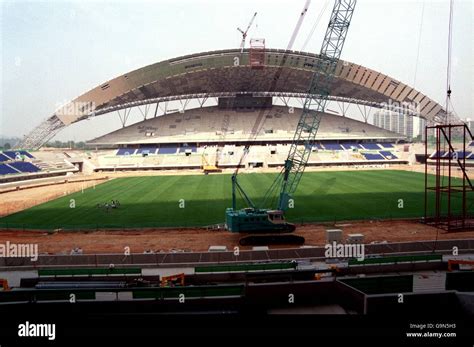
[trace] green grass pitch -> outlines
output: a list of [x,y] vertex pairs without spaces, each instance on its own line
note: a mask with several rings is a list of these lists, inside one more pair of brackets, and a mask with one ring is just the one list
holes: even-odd
[[[57,228],[70,229],[163,227],[182,227],[201,226],[224,222],[225,208],[231,206],[231,175],[180,175],[178,176],[156,176],[117,178],[101,184],[57,199],[0,219],[0,227],[16,228],[53,229]],[[424,207],[424,175],[420,173],[390,170],[306,172],[294,197],[295,206],[287,212],[287,219],[297,223],[306,222],[422,217]],[[254,201],[261,198],[277,174],[241,174],[238,180]],[[120,200],[120,208],[107,211],[96,206],[112,200]],[[75,207],[71,209],[71,198],[75,203]]]

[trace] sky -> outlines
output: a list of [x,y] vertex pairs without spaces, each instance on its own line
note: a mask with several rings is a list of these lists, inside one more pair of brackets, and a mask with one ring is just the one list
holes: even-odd
[[[305,0],[235,0],[113,1],[0,1],[0,135],[21,137],[53,113],[59,106],[108,80],[130,71],[162,60],[193,53],[239,47],[241,37],[236,28],[246,26],[254,12],[258,12],[255,24],[249,32],[249,37],[265,38],[267,48],[286,48]],[[445,104],[449,1],[411,0],[358,0],[341,58],[384,73],[416,88],[444,106]],[[463,119],[474,118],[474,0],[455,0],[453,19],[452,68],[451,86],[454,111]],[[118,128],[120,123],[115,113],[67,127],[56,138],[62,140],[87,140]],[[327,0],[313,0],[292,49],[300,51]],[[331,0],[305,50],[318,53],[333,4]]]

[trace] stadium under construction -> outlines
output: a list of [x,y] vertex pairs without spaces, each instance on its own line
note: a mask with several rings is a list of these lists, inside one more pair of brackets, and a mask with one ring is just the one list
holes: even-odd
[[[135,69],[103,83],[63,105],[22,138],[15,148],[0,152],[0,270],[0,308],[4,316],[44,311],[31,317],[54,319],[55,315],[72,312],[78,317],[122,327],[121,315],[139,317],[206,315],[210,317],[258,317],[305,315],[407,316],[416,321],[426,317],[447,317],[472,322],[474,301],[474,191],[472,179],[474,164],[474,138],[469,127],[444,106],[408,84],[370,68],[340,59],[353,14],[357,17],[356,0],[335,0],[319,54],[291,50],[310,3],[306,2],[287,50],[267,48],[264,39],[252,39],[246,49],[244,30],[242,48],[210,51],[173,58]],[[122,128],[87,140],[86,149],[49,147],[50,141],[64,129],[117,114]],[[87,324],[92,335],[101,334],[99,325]],[[255,335],[269,333],[270,328],[259,331],[246,325]],[[177,328],[167,321],[168,334],[176,334]],[[130,122],[130,113],[140,114],[139,122]],[[348,110],[358,110],[355,118]],[[381,322],[372,323],[382,330]]]

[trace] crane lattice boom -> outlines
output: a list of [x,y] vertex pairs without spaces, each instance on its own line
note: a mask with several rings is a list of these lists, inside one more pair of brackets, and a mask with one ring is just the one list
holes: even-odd
[[288,201],[297,188],[308,161],[315,138],[318,131],[322,113],[324,112],[331,89],[331,82],[336,70],[337,66],[348,31],[356,2],[356,0],[336,0],[327,29],[322,46],[309,89],[309,93],[304,103],[303,110],[297,126],[285,165],[279,178],[281,184],[272,186],[280,186],[280,192],[278,204],[278,210],[284,210],[287,208]]
[[255,12],[250,21],[245,31],[239,28],[236,29],[242,34],[242,39],[240,47],[241,48],[241,52],[243,52],[248,31],[252,25],[254,21],[256,16],[257,16],[257,12]]
[[[331,90],[332,83],[354,10],[356,0],[335,0],[334,6],[321,49],[308,90],[308,95],[304,102],[302,112],[295,131],[288,155],[282,170],[268,190],[262,204],[257,206],[250,198],[239,183],[237,179],[238,167],[232,178],[232,208],[226,209],[226,226],[229,231],[243,233],[254,233],[239,240],[241,245],[282,244],[304,244],[304,237],[289,234],[295,230],[295,225],[285,221],[284,211],[289,207],[289,202],[299,183],[306,167],[320,123],[321,116],[325,109]],[[236,197],[239,193],[248,207],[240,210],[236,209]],[[248,146],[245,146],[244,155],[248,151]],[[294,34],[290,42],[294,42]],[[298,24],[296,31],[298,31],[300,24]],[[279,200],[275,207],[275,200]],[[304,16],[305,10],[300,14]],[[309,4],[307,0],[305,7]]]

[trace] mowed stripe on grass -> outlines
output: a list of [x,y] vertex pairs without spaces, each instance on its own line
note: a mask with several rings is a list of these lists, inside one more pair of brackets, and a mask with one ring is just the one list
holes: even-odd
[[[0,219],[0,227],[85,229],[103,228],[178,227],[202,226],[223,222],[226,208],[231,206],[231,175],[185,175],[183,176],[157,176],[118,178],[77,193],[71,194]],[[290,221],[299,222],[396,218],[413,218],[422,216],[424,207],[424,175],[420,173],[390,170],[360,171],[309,172],[304,175],[294,199],[294,208],[288,210],[287,217]],[[277,174],[241,174],[238,180],[255,203],[261,200]],[[107,211],[96,206],[113,200],[120,200],[120,208]],[[459,204],[455,204],[455,209],[459,209]],[[429,177],[432,184],[434,177]]]

